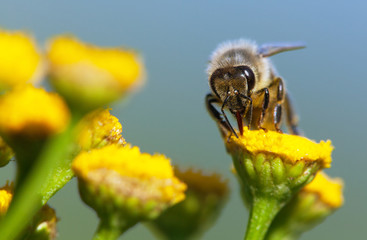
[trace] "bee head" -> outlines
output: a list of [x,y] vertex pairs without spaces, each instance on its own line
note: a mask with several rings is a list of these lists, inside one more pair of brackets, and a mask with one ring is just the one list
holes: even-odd
[[250,67],[241,65],[233,67],[220,68],[214,71],[209,80],[210,86],[213,92],[228,108],[232,112],[238,112],[242,113],[246,111],[247,105],[251,94],[255,84],[255,76],[253,72]]

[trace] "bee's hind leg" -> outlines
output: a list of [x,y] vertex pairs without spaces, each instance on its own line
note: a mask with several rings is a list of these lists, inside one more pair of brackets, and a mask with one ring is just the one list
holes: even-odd
[[298,117],[295,113],[291,103],[291,100],[289,94],[286,94],[285,97],[285,105],[287,117],[287,124],[290,132],[295,135],[303,135],[298,127]]
[[274,109],[273,114],[274,124],[276,131],[281,133],[282,132],[280,128],[281,121],[282,115],[282,105],[284,101],[285,92],[284,91],[284,85],[283,80],[279,77],[277,78],[276,78],[275,82],[277,89],[277,95],[276,97],[277,103]]

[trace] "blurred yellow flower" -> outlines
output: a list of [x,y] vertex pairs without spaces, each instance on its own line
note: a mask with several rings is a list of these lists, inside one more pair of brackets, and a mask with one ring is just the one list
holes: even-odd
[[311,183],[307,184],[304,188],[293,197],[291,201],[287,203],[275,218],[267,234],[266,240],[293,239],[298,239],[304,232],[308,231],[318,225],[335,211],[343,205],[343,181],[338,178],[329,178],[324,172],[319,171]]
[[23,32],[17,31],[7,31],[0,29],[0,91],[20,84],[29,83],[35,83],[41,80],[44,67],[41,55],[32,37]]
[[89,106],[100,106],[111,101],[115,100],[129,91],[142,84],[144,69],[141,61],[136,53],[132,51],[119,48],[104,48],[84,43],[70,36],[59,36],[52,39],[49,44],[48,58],[50,63],[50,73],[51,80],[56,89],[70,101]]
[[111,144],[118,144],[122,146],[126,144],[125,139],[121,136],[122,131],[122,127],[119,121],[115,116],[111,115],[109,109],[98,109],[85,116],[79,125],[79,130],[77,138],[78,144],[82,150],[89,150],[93,148],[100,148],[106,145]]
[[[186,185],[176,178],[169,159],[163,155],[157,154],[152,155],[145,153],[141,153],[138,147],[122,147],[119,145],[109,145],[102,148],[80,153],[74,160],[72,164],[72,168],[79,180],[79,186],[83,185],[90,191],[95,188],[95,193],[81,194],[85,202],[96,202],[96,196],[92,196],[97,193],[99,194],[98,198],[109,199],[109,204],[117,201],[116,205],[122,204],[121,208],[138,215],[144,215],[146,219],[155,216],[168,207],[183,200],[185,196]],[[101,189],[106,189],[106,194],[111,197],[102,196]],[[91,200],[85,200],[86,198]]]
[[4,187],[0,188],[0,217],[4,215],[7,211],[11,202],[13,195],[13,185],[12,183],[9,185],[8,181]]
[[331,155],[333,148],[330,140],[324,142],[316,143],[304,137],[300,136],[286,134],[273,131],[255,130],[249,130],[245,126],[243,135],[238,138],[232,136],[230,140],[227,144],[228,149],[239,147],[253,154],[262,153],[266,153],[281,157],[285,161],[292,163],[296,163],[298,161],[318,161],[323,168],[329,168],[332,160]]
[[337,208],[341,207],[344,201],[342,192],[343,188],[343,183],[342,179],[338,178],[330,178],[328,175],[321,171],[319,171],[316,175],[312,182],[306,185],[301,191],[302,192],[312,193],[316,194],[323,203],[327,205],[331,208]]
[[43,137],[60,132],[67,126],[70,116],[67,106],[61,97],[54,93],[48,93],[43,89],[34,87],[30,85],[26,85],[22,86],[19,86],[1,96],[0,99],[0,132],[8,136],[13,136],[20,135],[32,138]]
[[187,184],[190,190],[194,191],[198,194],[206,195],[216,195],[224,198],[228,194],[229,190],[228,184],[227,180],[223,180],[221,175],[217,174],[205,174],[202,170],[188,169],[187,170],[175,169],[175,175],[181,180]]

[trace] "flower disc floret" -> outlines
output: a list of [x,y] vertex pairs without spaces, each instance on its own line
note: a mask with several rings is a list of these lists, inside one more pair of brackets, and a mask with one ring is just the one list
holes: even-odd
[[66,104],[61,97],[54,93],[47,93],[44,89],[36,88],[30,85],[17,87],[3,95],[0,99],[0,131],[5,134],[10,136],[17,135],[23,135],[31,137],[46,136],[60,132],[66,127],[70,117],[70,114]]

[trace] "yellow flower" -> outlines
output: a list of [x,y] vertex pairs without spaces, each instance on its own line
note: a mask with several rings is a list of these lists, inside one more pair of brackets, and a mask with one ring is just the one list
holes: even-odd
[[297,161],[319,161],[322,167],[329,168],[332,160],[331,155],[333,148],[330,140],[324,142],[316,143],[304,137],[300,136],[279,133],[274,131],[254,130],[249,130],[245,126],[243,135],[238,138],[232,136],[231,140],[226,144],[230,152],[232,148],[241,148],[253,154],[263,153],[281,157],[285,161],[292,163],[297,163]]
[[[228,151],[232,156],[235,169],[242,182],[243,187],[248,194],[245,198],[249,204],[252,198],[250,195],[256,195],[256,192],[268,195],[275,196],[279,193],[281,199],[283,194],[297,191],[310,181],[311,181],[318,170],[322,168],[329,167],[332,160],[331,155],[333,148],[330,141],[324,142],[316,143],[304,137],[279,133],[274,131],[254,130],[249,130],[245,127],[243,135],[238,138],[233,136],[230,140],[225,142]],[[272,192],[274,189],[277,193]]]
[[80,124],[77,141],[82,150],[89,150],[93,148],[100,148],[106,145],[111,144],[118,144],[122,146],[126,144],[125,139],[121,135],[122,131],[122,127],[118,119],[114,116],[110,114],[109,109],[99,109],[92,112],[83,118]]
[[5,186],[1,188],[0,189],[0,217],[5,215],[8,209],[12,199],[13,195],[13,185],[12,183],[9,185],[8,181]]
[[137,147],[122,147],[118,145],[109,145],[99,149],[94,149],[89,152],[83,152],[76,157],[73,162],[72,168],[79,180],[79,186],[82,187],[81,196],[85,202],[95,208],[97,212],[102,211],[101,208],[105,208],[107,203],[116,207],[129,215],[139,216],[141,218],[153,218],[160,214],[161,211],[174,204],[183,200],[185,196],[186,185],[174,176],[174,172],[169,159],[162,155],[158,154],[152,155],[145,153],[141,153]]
[[[274,218],[280,210],[284,206],[308,183],[313,179],[318,170],[330,167],[331,161],[331,153],[333,149],[330,141],[324,142],[316,143],[304,137],[279,133],[274,131],[254,130],[250,130],[244,128],[243,136],[237,138],[233,136],[225,142],[227,150],[232,156],[234,166],[240,182],[243,199],[246,205],[250,208],[251,212],[246,237],[256,239],[262,239]],[[261,219],[261,223],[256,221]]]
[[0,91],[20,84],[29,83],[35,83],[41,80],[44,67],[43,61],[38,49],[37,48],[33,39],[28,34],[18,31],[11,32],[11,31],[0,30]]
[[48,58],[50,63],[50,76],[53,84],[61,94],[65,96],[71,103],[82,104],[86,108],[98,107],[116,99],[138,86],[141,85],[144,73],[143,67],[139,58],[135,52],[118,48],[103,48],[83,43],[75,38],[67,36],[58,36],[50,41],[48,54]]
[[331,178],[324,173],[325,172],[319,171],[316,175],[312,182],[306,185],[301,191],[307,193],[311,193],[316,194],[319,198],[321,202],[327,205],[331,208],[337,208],[341,207],[344,201],[342,192],[343,188],[343,181],[339,178]]
[[70,115],[69,111],[63,99],[54,93],[47,93],[44,89],[36,88],[30,85],[26,85],[17,87],[3,95],[0,99],[0,132],[8,136],[15,136],[20,135],[32,138],[43,137],[60,132],[67,126]]

